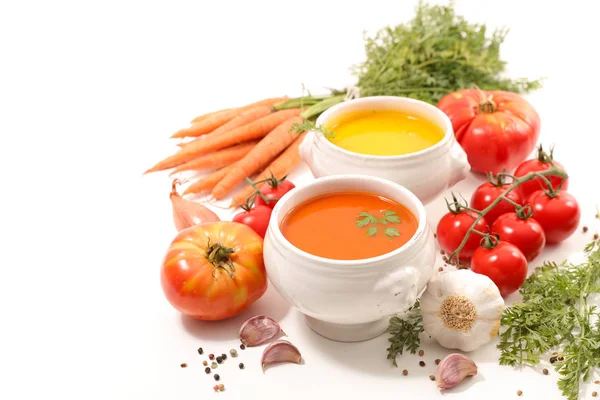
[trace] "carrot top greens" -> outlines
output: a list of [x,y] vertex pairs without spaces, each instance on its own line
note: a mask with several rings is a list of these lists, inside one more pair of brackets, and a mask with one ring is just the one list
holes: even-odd
[[461,89],[477,87],[486,90],[501,90],[524,94],[541,87],[541,80],[529,80],[525,78],[511,79],[502,75],[506,72],[506,61],[500,58],[500,48],[508,32],[506,28],[497,29],[490,33],[485,24],[471,23],[455,13],[453,0],[446,5],[427,5],[421,1],[416,8],[414,17],[399,25],[385,27],[371,37],[365,36],[365,61],[352,67],[352,72],[357,79],[356,88],[345,90],[332,90],[329,96],[304,96],[276,104],[275,109],[309,106],[301,115],[304,119],[312,120],[329,108],[350,98],[383,95],[408,97],[435,104],[445,95]]

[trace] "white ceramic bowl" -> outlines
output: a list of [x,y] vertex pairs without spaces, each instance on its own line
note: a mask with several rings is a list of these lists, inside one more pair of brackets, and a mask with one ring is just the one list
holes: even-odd
[[[390,181],[364,175],[338,175],[317,179],[306,185],[290,191],[280,199],[274,208],[264,242],[264,260],[269,279],[278,292],[307,317],[307,322],[312,329],[323,336],[338,341],[352,342],[366,340],[382,334],[388,327],[389,316],[405,311],[412,306],[432,275],[435,261],[435,245],[432,231],[427,223],[425,208],[415,195],[405,188]],[[337,260],[319,257],[300,250],[289,242],[283,235],[280,229],[281,221],[292,208],[305,201],[320,195],[349,190],[360,190],[378,194],[399,202],[410,210],[418,219],[417,231],[409,241],[399,248],[387,254],[362,260]]]
[[451,122],[442,111],[430,104],[418,100],[393,96],[374,96],[355,99],[341,103],[329,109],[320,115],[316,122],[316,126],[325,126],[331,119],[348,112],[362,110],[395,110],[428,120],[442,129],[445,133],[443,139],[434,145],[421,151],[399,156],[377,156],[360,154],[346,150],[333,144],[318,131],[310,131],[300,146],[301,157],[316,178],[341,174],[362,174],[384,178],[399,184],[411,190],[425,205],[466,177],[470,168],[466,154],[455,138]]

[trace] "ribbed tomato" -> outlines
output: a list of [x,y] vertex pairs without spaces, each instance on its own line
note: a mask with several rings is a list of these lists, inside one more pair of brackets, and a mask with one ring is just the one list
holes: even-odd
[[465,89],[445,95],[436,105],[451,119],[456,138],[466,153],[472,170],[483,173],[488,172],[498,173],[505,169],[509,172],[527,158],[534,148],[539,137],[540,129],[540,119],[538,114],[532,106],[518,94],[504,91],[483,91],[476,89]]
[[220,221],[193,226],[180,232],[171,243],[164,258],[161,270],[161,285],[167,299],[174,308],[186,315],[203,320],[222,320],[236,315],[260,298],[267,290],[267,276],[263,261],[263,239],[248,226],[236,222]]

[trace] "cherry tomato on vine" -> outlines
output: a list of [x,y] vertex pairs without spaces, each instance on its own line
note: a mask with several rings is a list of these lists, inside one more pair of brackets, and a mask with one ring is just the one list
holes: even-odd
[[502,296],[505,297],[517,291],[525,281],[527,273],[527,260],[521,251],[514,245],[501,240],[491,244],[491,248],[479,247],[474,253],[471,262],[471,269],[473,272],[488,276],[497,286]]
[[575,198],[569,192],[560,191],[557,193],[548,193],[543,190],[537,190],[531,194],[527,199],[527,203],[532,207],[534,218],[543,227],[546,237],[546,242],[550,244],[558,243],[566,239],[572,235],[579,225],[581,213],[580,208]]
[[241,223],[250,227],[262,238],[264,239],[269,223],[272,211],[271,207],[264,206],[256,206],[243,211],[244,212],[239,213],[232,218],[233,222]]
[[[487,182],[480,185],[474,192],[471,198],[470,203],[471,208],[482,211],[498,198],[511,185],[505,184],[500,180],[492,182]],[[501,215],[507,213],[515,211],[515,206],[507,201],[506,200],[502,200],[492,208],[485,216],[487,222],[491,224]],[[513,190],[505,196],[509,199],[521,205],[523,204],[523,199],[519,191]]]
[[267,202],[260,196],[257,196],[256,201],[256,206],[266,206],[272,209],[276,204],[280,198],[284,196],[286,193],[295,188],[295,185],[290,181],[283,178],[282,180],[278,180],[275,178],[270,178],[261,186],[260,191],[267,199],[274,199]]
[[[438,241],[442,250],[449,254],[456,250],[463,240],[467,232],[477,217],[475,213],[464,210],[457,212],[451,210],[440,219],[436,231]],[[471,257],[474,251],[478,248],[481,238],[477,233],[471,233],[465,245],[459,252],[459,260],[464,261],[468,261]],[[488,231],[488,224],[485,218],[481,218],[475,226],[475,229],[482,232]]]
[[[566,172],[563,166],[558,162],[553,160],[553,153],[551,149],[550,154],[544,152],[541,144],[538,148],[538,153],[537,158],[525,161],[518,166],[514,173],[515,177],[521,177],[531,172],[540,172],[548,170],[552,167],[551,160],[555,166]],[[535,191],[548,188],[546,183],[539,177],[530,181],[522,183],[519,188],[524,198],[525,198]],[[562,190],[566,190],[568,187],[568,178],[563,178],[553,175],[548,177],[554,190],[557,189],[563,180]]]
[[525,215],[521,216],[514,212],[504,214],[498,217],[491,227],[491,232],[499,235],[500,240],[513,244],[523,253],[527,261],[531,261],[540,254],[546,243],[545,233],[541,225],[529,215]]

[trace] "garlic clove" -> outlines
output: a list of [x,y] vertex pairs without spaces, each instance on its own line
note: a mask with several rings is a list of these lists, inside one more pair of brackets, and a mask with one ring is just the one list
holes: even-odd
[[263,352],[261,360],[261,366],[264,372],[266,366],[279,363],[288,362],[300,364],[302,359],[299,350],[289,342],[285,340],[278,340],[267,346]]
[[478,367],[471,359],[464,355],[459,353],[452,353],[444,358],[439,364],[438,369],[437,384],[440,389],[445,389],[453,387],[458,384],[468,376],[473,376],[478,374]]
[[264,315],[258,315],[252,317],[242,324],[239,333],[240,338],[243,344],[248,347],[257,346],[270,340],[282,332],[279,324],[271,318]]

